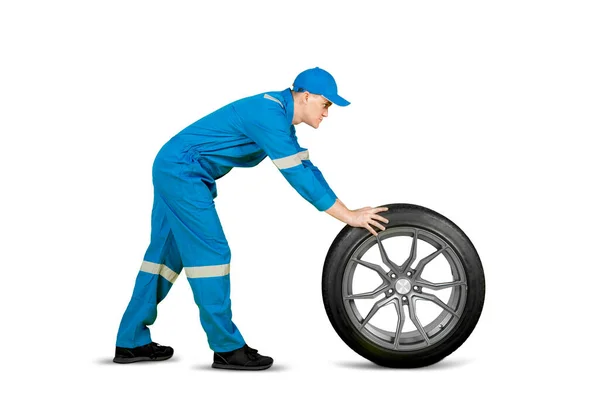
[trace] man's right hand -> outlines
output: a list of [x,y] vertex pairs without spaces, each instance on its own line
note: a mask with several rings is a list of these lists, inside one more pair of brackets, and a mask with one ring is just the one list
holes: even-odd
[[380,207],[376,208],[370,207],[363,207],[363,208],[355,210],[350,211],[351,215],[349,221],[346,223],[354,227],[363,227],[369,230],[373,235],[377,236],[376,232],[371,225],[375,226],[381,230],[385,230],[385,227],[377,221],[381,221],[385,223],[389,223],[389,220],[377,214],[380,212],[386,211],[389,209],[386,207]]
[[362,227],[368,230],[374,235],[377,236],[377,232],[373,229],[373,225],[383,231],[385,227],[377,221],[380,221],[386,223],[390,223],[387,219],[377,214],[380,212],[387,211],[388,207],[365,207],[355,210],[349,210],[338,198],[333,206],[329,208],[326,212],[341,221],[353,227]]

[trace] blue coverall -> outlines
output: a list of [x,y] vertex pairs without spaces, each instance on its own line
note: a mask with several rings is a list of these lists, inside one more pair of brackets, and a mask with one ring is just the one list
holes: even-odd
[[292,121],[294,113],[294,104],[291,89],[268,92],[244,98],[229,104],[200,119],[171,138],[158,152],[153,165],[154,199],[151,224],[151,240],[136,279],[132,297],[120,323],[116,346],[130,348],[141,346],[151,342],[149,327],[156,320],[158,303],[163,300],[180,273],[184,268],[200,313],[200,319],[211,349],[216,352],[230,351],[241,347],[246,343],[232,319],[230,295],[230,250],[213,203],[217,193],[215,181],[226,174],[234,167],[254,167],[268,156],[298,193],[320,211],[326,210],[335,203],[336,197],[319,170],[309,159],[307,149],[299,146]]

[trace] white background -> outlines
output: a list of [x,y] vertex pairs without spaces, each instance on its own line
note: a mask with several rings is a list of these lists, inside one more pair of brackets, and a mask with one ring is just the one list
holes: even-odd
[[[63,398],[265,398],[361,398],[368,397],[474,398],[513,395],[582,395],[592,389],[598,350],[598,193],[598,134],[600,130],[600,12],[596,1],[499,1],[342,2],[322,1],[172,2],[3,2],[0,8],[1,239],[2,256],[1,327],[2,399],[57,395]],[[298,72],[318,65],[335,75],[341,95],[353,102],[348,108],[334,107],[318,130],[298,125],[298,138],[341,199],[351,208],[408,202],[432,208],[459,224],[474,243],[484,264],[487,287],[486,302],[479,324],[465,344],[439,364],[418,370],[383,370],[357,355],[339,339],[325,315],[320,290],[322,266],[327,250],[343,224],[305,203],[268,160],[251,169],[236,169],[219,181],[216,203],[232,252],[232,297],[234,320],[251,346],[276,359],[272,369],[257,374],[211,370],[212,357],[187,280],[179,279],[159,309],[159,316],[152,329],[153,340],[176,348],[172,361],[121,366],[112,362],[116,332],[149,240],[152,199],[151,166],[156,152],[172,135],[214,109],[244,96],[289,87]]]

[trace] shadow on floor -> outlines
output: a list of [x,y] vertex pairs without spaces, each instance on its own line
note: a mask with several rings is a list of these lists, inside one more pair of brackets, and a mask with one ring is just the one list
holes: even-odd
[[[444,359],[439,362],[426,367],[414,368],[409,369],[426,371],[433,370],[440,370],[460,368],[470,363],[473,360],[457,358],[447,358],[449,359]],[[391,370],[394,368],[389,368],[378,365],[367,360],[362,361],[341,361],[333,362],[336,366],[344,368],[368,370]]]
[[281,372],[289,369],[287,366],[276,363],[274,363],[273,366],[265,370],[251,371],[224,370],[213,368],[212,369],[211,364],[206,364],[196,365],[192,367],[192,369],[202,371],[217,371],[230,372],[228,373],[235,372],[242,372],[246,373],[251,372],[261,372],[265,373],[272,372]]

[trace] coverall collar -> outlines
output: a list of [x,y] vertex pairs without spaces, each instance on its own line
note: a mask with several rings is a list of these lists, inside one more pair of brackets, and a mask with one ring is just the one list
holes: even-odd
[[284,107],[286,112],[286,116],[288,124],[292,125],[293,118],[294,114],[294,103],[292,93],[290,88],[283,90],[282,95],[284,103]]

